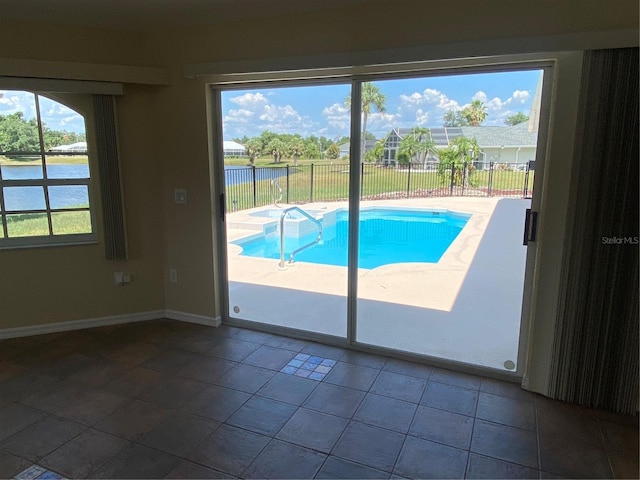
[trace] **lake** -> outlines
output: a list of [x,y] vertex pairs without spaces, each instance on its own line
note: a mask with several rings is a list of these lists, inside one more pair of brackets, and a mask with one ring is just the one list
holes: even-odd
[[[4,187],[5,206],[7,210],[30,210],[45,209],[44,190],[40,187],[19,187]],[[51,208],[61,208],[89,204],[87,186],[81,185],[73,186],[53,186],[49,188],[49,195]],[[89,169],[88,164],[54,164],[47,166],[47,177],[53,179],[84,179],[89,178]],[[0,170],[3,180],[18,180],[43,179],[42,165],[1,165]],[[235,185],[254,181],[251,167],[245,166],[225,166],[225,185]],[[259,167],[255,169],[255,180],[261,180],[277,178],[286,174],[286,168]]]

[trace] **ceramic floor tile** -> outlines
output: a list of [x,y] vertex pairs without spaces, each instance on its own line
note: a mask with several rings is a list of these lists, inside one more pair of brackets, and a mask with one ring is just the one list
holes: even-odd
[[150,403],[138,400],[134,400],[119,410],[106,417],[95,426],[99,430],[134,441],[145,435],[165,418],[167,414],[167,410]]
[[368,367],[340,362],[331,368],[331,372],[325,377],[325,382],[365,391],[368,391],[378,376],[379,370]]
[[69,478],[86,478],[129,445],[130,442],[118,437],[92,429],[89,429],[40,460],[39,464],[60,473]]
[[24,470],[32,464],[31,462],[22,458],[4,451],[0,451],[0,478],[6,479],[15,477],[14,476]]
[[244,363],[272,370],[278,371],[288,363],[296,354],[296,352],[285,350],[278,348],[263,345],[256,350],[243,360]]
[[296,405],[301,405],[315,388],[318,386],[318,383],[309,379],[297,377],[296,376],[278,373],[265,385],[256,394],[272,399]]
[[424,439],[440,443],[464,450],[468,450],[470,445],[474,422],[474,418],[445,411],[424,406],[419,406],[416,413],[409,430],[409,434]]
[[606,450],[602,447],[581,441],[578,437],[569,441],[564,437],[549,437],[545,435],[540,435],[540,470],[562,476],[566,478],[612,478],[613,476]]
[[347,427],[331,453],[336,456],[380,470],[391,472],[404,441],[404,435],[379,428],[355,422],[351,422]]
[[184,458],[194,450],[199,444],[213,433],[220,423],[200,417],[180,412],[169,412],[165,418],[138,441],[141,444]]
[[10,403],[0,409],[0,441],[1,441],[17,433],[27,427],[41,420],[48,415],[45,412],[26,406],[16,403]]
[[433,369],[428,366],[419,364],[396,359],[388,359],[383,368],[383,370],[404,375],[406,375],[419,378],[423,380],[429,380]]
[[298,408],[292,405],[260,397],[254,397],[249,400],[225,422],[231,425],[265,435],[273,436],[280,430]]
[[0,449],[21,457],[35,462],[75,437],[85,430],[86,426],[58,417],[50,416],[30,426],[3,441],[0,445]]
[[534,469],[538,469],[538,456],[536,433],[503,425],[494,424],[481,420],[476,420],[473,433],[471,447],[471,452],[526,466]]
[[433,369],[430,379],[432,381],[474,390],[479,390],[481,383],[480,377],[468,374],[442,369]]
[[218,421],[223,422],[239,409],[252,395],[236,390],[214,385],[210,387],[198,395],[191,401],[182,406],[182,410]]
[[466,478],[471,479],[536,479],[540,476],[537,470],[512,463],[505,462],[494,458],[478,455],[472,453],[469,457],[469,461],[467,469]]
[[382,371],[377,378],[370,390],[373,393],[415,403],[419,402],[426,387],[427,381],[414,377],[386,371]]
[[276,437],[281,440],[325,453],[329,453],[348,424],[348,420],[343,418],[303,408],[299,408],[295,413],[278,433]]
[[104,465],[93,475],[95,478],[116,479],[126,479],[130,478],[145,479],[154,479],[163,478],[176,467],[180,460],[179,458],[172,455],[137,444],[132,444]]
[[350,418],[356,411],[365,396],[365,392],[329,384],[321,383],[317,387],[309,396],[303,405],[304,407],[343,417]]
[[204,440],[198,448],[187,457],[192,460],[215,470],[224,472],[231,475],[240,476],[248,468],[251,463],[266,446],[269,442],[270,438],[256,433],[226,425],[221,425],[211,436]]
[[301,447],[276,440],[272,440],[244,473],[242,478],[253,479],[282,479],[286,478],[305,479],[310,479],[314,477],[326,459],[326,455]]
[[424,405],[470,416],[474,416],[476,412],[476,406],[478,395],[475,391],[455,386],[448,385],[430,381],[424,393],[420,403]]
[[90,390],[87,394],[74,402],[70,403],[60,410],[56,412],[57,415],[86,425],[91,426],[103,419],[128,403],[131,399],[123,396],[97,390]]
[[244,364],[239,364],[233,368],[215,382],[222,386],[246,392],[251,394],[255,393],[276,374],[274,371]]
[[326,460],[322,467],[316,476],[319,479],[333,479],[337,480],[348,479],[385,479],[389,478],[389,473],[378,470],[333,456],[329,456]]
[[476,417],[480,419],[511,426],[527,430],[535,431],[536,425],[535,407],[533,403],[514,400],[507,397],[497,396],[481,392],[479,395],[477,409]]
[[400,400],[368,393],[367,395],[354,415],[353,419],[360,422],[396,431],[400,433],[406,433],[412,421],[417,406],[418,405]]
[[182,460],[165,478],[170,479],[231,479],[236,478],[231,475],[208,468],[186,460]]
[[180,408],[209,387],[209,384],[181,377],[169,375],[164,375],[158,382],[151,385],[139,394],[139,398],[167,408],[179,409]]
[[452,478],[463,478],[466,468],[468,453],[462,450],[410,436],[408,436],[403,446],[394,470],[395,473],[407,478],[437,479]]

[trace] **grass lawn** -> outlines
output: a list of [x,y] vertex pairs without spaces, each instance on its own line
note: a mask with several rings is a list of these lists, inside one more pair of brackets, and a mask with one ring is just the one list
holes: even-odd
[[[21,237],[30,236],[49,235],[49,231],[47,215],[43,213],[30,213],[28,214],[15,214],[7,215],[7,228],[9,237]],[[89,211],[72,211],[70,212],[54,212],[51,214],[53,231],[55,235],[74,234],[91,233],[91,221]],[[0,228],[0,239],[4,236],[3,228]]]
[[[315,201],[328,201],[347,200],[349,187],[349,164],[342,162],[329,162],[321,160],[300,160],[298,168],[284,162],[277,164],[264,159],[256,162],[256,167],[288,168],[288,173],[277,177],[278,183],[283,190],[281,203],[303,203]],[[362,197],[371,199],[380,198],[398,198],[449,195],[451,177],[448,171],[443,176],[432,170],[386,168],[373,164],[366,163],[362,166],[361,183]],[[520,171],[498,170],[490,171],[476,170],[472,171],[467,187],[455,186],[452,195],[488,195],[489,181],[491,179],[491,195],[522,196],[527,173]],[[270,180],[258,175],[254,188],[252,181],[227,186],[227,207],[229,211],[240,210],[273,203],[275,193]],[[226,165],[248,166],[247,159],[235,159],[232,163],[226,161]],[[529,172],[528,191],[532,189],[534,172]]]

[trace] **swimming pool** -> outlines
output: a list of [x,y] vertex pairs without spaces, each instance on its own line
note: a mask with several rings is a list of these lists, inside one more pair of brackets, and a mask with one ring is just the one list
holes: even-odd
[[[413,262],[437,263],[467,223],[472,215],[444,210],[381,208],[363,208],[360,212],[359,268],[370,269],[389,264]],[[294,261],[315,263],[328,265],[347,266],[348,226],[348,211],[343,209],[316,216],[323,222],[323,239],[317,244],[296,254]],[[280,243],[279,226],[275,225],[265,226],[265,233],[231,242],[242,247],[242,255],[255,257],[280,259]],[[291,220],[285,220],[285,258],[289,259],[289,253],[298,248],[313,241],[317,236],[317,229],[299,229],[289,228],[288,222],[295,221],[298,225],[303,222],[313,223],[304,219],[296,218]],[[300,237],[288,235],[290,231],[309,231]]]

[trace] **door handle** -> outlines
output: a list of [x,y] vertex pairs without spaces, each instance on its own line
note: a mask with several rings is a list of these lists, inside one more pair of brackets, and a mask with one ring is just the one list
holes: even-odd
[[526,209],[525,218],[524,232],[523,241],[523,245],[528,245],[529,241],[530,242],[536,241],[537,231],[537,220],[538,212],[532,211],[530,208]]
[[220,218],[221,222],[225,222],[225,211],[226,207],[225,202],[225,196],[223,192],[219,197],[219,204]]

